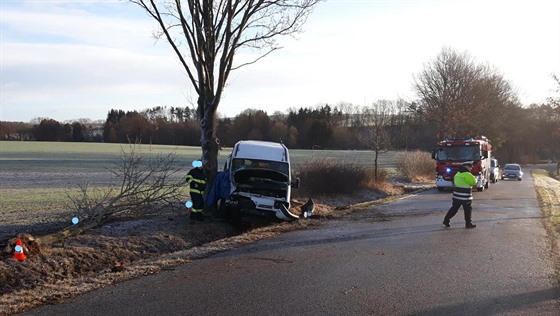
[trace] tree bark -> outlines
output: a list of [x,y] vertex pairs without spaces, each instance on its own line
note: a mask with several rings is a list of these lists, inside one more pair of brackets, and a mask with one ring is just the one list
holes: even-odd
[[61,242],[65,239],[72,237],[77,236],[94,228],[100,227],[107,219],[103,217],[99,217],[82,225],[69,227],[57,232],[42,236],[36,238],[36,242],[42,245],[51,246],[56,243]]
[[218,144],[216,134],[216,111],[217,105],[210,103],[206,103],[202,97],[199,99],[198,106],[199,122],[201,129],[201,141],[203,169],[206,176],[207,182],[205,194],[207,194],[213,182],[214,177],[217,172],[218,166]]

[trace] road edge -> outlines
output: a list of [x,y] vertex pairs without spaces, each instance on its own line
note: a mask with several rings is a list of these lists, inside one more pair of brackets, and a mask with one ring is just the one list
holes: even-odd
[[554,275],[551,280],[556,286],[560,286],[560,181],[557,180],[549,176],[547,171],[543,169],[535,169],[531,171],[537,196],[539,206],[543,214],[542,221],[544,227],[547,233],[547,237],[549,252],[549,254],[554,266]]

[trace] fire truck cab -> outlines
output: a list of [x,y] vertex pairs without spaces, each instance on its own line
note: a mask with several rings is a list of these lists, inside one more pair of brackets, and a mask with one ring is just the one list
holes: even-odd
[[476,189],[479,191],[489,188],[490,176],[491,145],[489,140],[483,136],[479,136],[472,138],[455,138],[451,139],[447,138],[439,142],[432,152],[432,159],[436,159],[436,187],[441,191],[447,188],[453,188],[453,178],[462,164],[468,161],[472,162],[473,166],[471,172],[477,179]]

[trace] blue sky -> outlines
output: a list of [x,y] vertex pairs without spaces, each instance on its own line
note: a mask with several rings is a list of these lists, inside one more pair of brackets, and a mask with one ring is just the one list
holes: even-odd
[[[224,116],[232,116],[248,108],[262,109],[270,113],[294,107],[311,107],[327,103],[334,105],[343,102],[358,105],[370,104],[380,99],[416,98],[412,89],[413,77],[445,47],[468,53],[478,62],[490,64],[514,85],[523,104],[545,102],[553,93],[554,83],[550,74],[560,75],[560,0],[480,0],[338,1],[330,0],[320,4],[309,18],[302,33],[295,38],[281,38],[282,49],[253,64],[233,72],[218,111]],[[150,35],[158,27],[140,8],[125,1],[101,0],[64,1],[60,0],[0,0],[0,121],[25,121],[46,117],[62,121],[82,118],[105,119],[109,109],[140,110],[156,106],[188,106],[195,104],[196,98],[189,81],[169,45],[163,41],[156,42]],[[238,61],[248,57],[240,54]]]

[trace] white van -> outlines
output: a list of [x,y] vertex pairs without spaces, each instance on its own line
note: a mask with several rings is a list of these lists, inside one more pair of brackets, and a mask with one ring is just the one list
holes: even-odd
[[247,140],[237,142],[225,164],[224,171],[229,173],[230,187],[230,195],[224,200],[226,212],[231,213],[273,216],[282,220],[293,220],[301,217],[290,212],[291,189],[299,187],[299,179],[292,179],[289,152],[285,145],[278,143],[262,141]]
[[497,159],[491,159],[490,172],[490,179],[492,183],[495,183],[499,180],[501,176],[500,167]]

